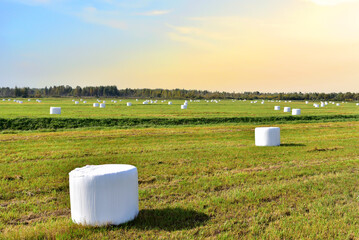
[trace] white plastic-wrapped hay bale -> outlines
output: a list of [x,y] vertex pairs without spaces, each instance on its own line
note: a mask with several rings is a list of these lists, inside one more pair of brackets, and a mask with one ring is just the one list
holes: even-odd
[[274,110],[280,110],[280,106],[276,106],[275,105]]
[[172,105],[172,104],[171,100],[169,103],[168,101],[168,105]]
[[258,127],[260,128],[255,128],[255,145],[258,146],[279,146],[280,144],[280,128],[278,127]]
[[187,106],[188,104],[187,100],[186,103],[185,101],[183,105]]
[[99,107],[99,103],[93,103],[93,107]]
[[137,168],[131,165],[117,164],[109,164],[105,165],[89,165],[81,168],[77,168],[69,173],[69,178],[71,213],[71,217],[74,223],[91,226],[118,225],[133,220],[139,214],[138,193],[138,177]]
[[187,105],[181,105],[181,109],[187,109]]
[[144,101],[143,104],[146,105],[150,102],[147,101]]
[[88,101],[83,101],[84,104],[88,103],[86,102]]
[[310,102],[306,101],[305,104],[308,104]]
[[105,103],[101,103],[100,106],[100,108],[105,108],[106,106],[106,104]]
[[127,105],[128,107],[133,105],[132,104],[131,102],[127,102]]
[[291,110],[291,108],[289,107],[284,107],[284,112],[290,112]]
[[340,106],[339,102],[338,104],[337,102],[336,106]]
[[319,107],[319,104],[313,104],[314,107],[317,108]]
[[28,99],[28,102],[32,101],[30,100],[32,99]]
[[103,101],[104,105],[106,102],[107,101]]
[[293,109],[292,111],[292,115],[301,115],[301,109]]
[[79,104],[79,101],[75,101],[75,104]]
[[356,103],[356,106],[359,106],[359,103]]
[[61,114],[61,107],[50,107],[50,114]]

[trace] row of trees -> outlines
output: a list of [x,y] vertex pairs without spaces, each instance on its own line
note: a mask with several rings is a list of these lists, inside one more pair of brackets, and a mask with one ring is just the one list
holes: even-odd
[[38,98],[45,97],[107,97],[130,98],[145,98],[168,99],[245,99],[252,100],[257,99],[280,100],[322,100],[345,101],[355,101],[359,100],[359,93],[353,93],[349,92],[345,93],[303,93],[299,92],[289,93],[269,93],[253,92],[233,93],[226,92],[193,90],[177,89],[170,90],[166,89],[119,89],[115,86],[81,87],[78,86],[74,88],[70,86],[51,86],[53,87],[37,88],[31,88],[27,87],[23,88],[10,88],[6,87],[0,88],[0,97],[21,97],[25,98],[32,97]]

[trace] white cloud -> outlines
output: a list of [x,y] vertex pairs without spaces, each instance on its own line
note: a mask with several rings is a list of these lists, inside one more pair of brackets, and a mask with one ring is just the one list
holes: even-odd
[[127,26],[126,23],[120,20],[119,19],[118,13],[113,11],[102,11],[95,8],[96,7],[88,6],[90,7],[85,7],[82,12],[78,15],[83,21],[99,25],[103,25],[109,27],[117,29],[126,29]]
[[169,14],[172,11],[168,10],[153,10],[153,11],[138,13],[135,15],[150,16],[156,16]]
[[333,6],[345,3],[348,3],[359,2],[359,0],[306,0],[309,1],[318,5],[327,6]]

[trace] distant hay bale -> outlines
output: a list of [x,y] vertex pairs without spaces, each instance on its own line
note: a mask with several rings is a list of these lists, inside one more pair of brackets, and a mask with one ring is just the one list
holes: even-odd
[[280,144],[280,128],[278,127],[257,127],[259,128],[255,128],[255,145],[258,146],[279,146]]
[[289,107],[284,107],[284,112],[290,112],[291,110],[291,108]]
[[293,109],[292,111],[292,115],[301,115],[301,109]]
[[168,101],[168,105],[172,105],[172,104],[171,100],[169,103]]
[[131,102],[127,102],[127,106],[129,107],[133,105],[132,104]]
[[105,103],[101,103],[100,106],[100,108],[105,108],[106,106],[106,104]]
[[280,110],[280,106],[274,106],[274,110]]
[[79,104],[79,102],[77,101],[75,101],[75,104]]
[[187,105],[181,105],[181,109],[187,109]]
[[61,107],[50,107],[50,114],[61,114]]
[[93,103],[93,107],[99,107],[99,103]]

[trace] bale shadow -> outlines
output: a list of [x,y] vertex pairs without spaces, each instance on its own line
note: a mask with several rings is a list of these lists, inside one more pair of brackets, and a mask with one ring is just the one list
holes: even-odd
[[128,223],[115,227],[116,228],[134,228],[144,230],[156,229],[160,230],[173,231],[187,229],[191,229],[200,226],[204,225],[210,218],[208,215],[194,210],[187,209],[183,209],[178,207],[178,208],[151,209],[145,209],[140,211],[136,219]]
[[302,146],[307,146],[305,144],[301,144],[291,143],[286,143],[284,144],[280,144],[281,147],[296,147],[299,146],[297,147]]

